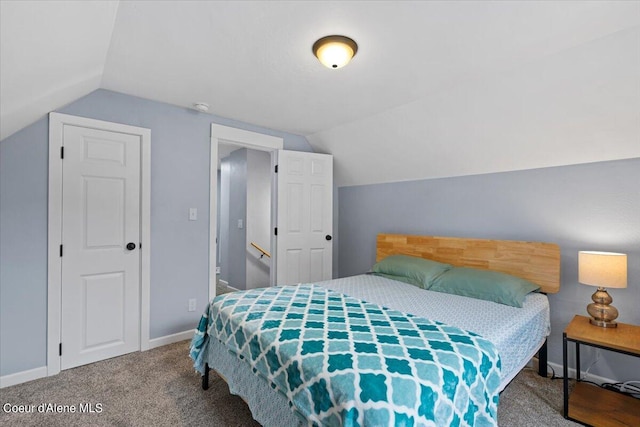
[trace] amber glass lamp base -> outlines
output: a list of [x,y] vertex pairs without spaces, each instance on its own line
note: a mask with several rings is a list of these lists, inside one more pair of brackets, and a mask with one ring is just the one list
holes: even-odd
[[614,306],[610,305],[612,301],[612,297],[608,293],[605,288],[599,287],[592,297],[593,302],[587,306],[587,310],[590,316],[591,316],[590,323],[596,326],[607,328],[614,328],[618,326],[615,320],[618,316],[618,311]]

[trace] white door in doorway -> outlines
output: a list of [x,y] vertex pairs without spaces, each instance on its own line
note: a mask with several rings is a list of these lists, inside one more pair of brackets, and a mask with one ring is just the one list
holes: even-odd
[[62,165],[62,254],[61,368],[66,369],[120,355],[140,349],[140,201],[141,166],[140,159],[140,136],[77,126],[65,125],[63,137],[64,159]]
[[282,150],[278,150],[277,196],[277,285],[284,285],[328,280],[332,278],[333,216],[333,159],[332,155]]

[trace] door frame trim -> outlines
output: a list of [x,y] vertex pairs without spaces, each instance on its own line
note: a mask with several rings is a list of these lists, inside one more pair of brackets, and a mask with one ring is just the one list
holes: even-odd
[[139,136],[141,144],[141,184],[140,188],[141,198],[140,214],[141,222],[141,242],[144,246],[141,251],[140,274],[140,351],[150,349],[149,337],[150,331],[150,169],[151,133],[150,129],[52,112],[49,116],[49,140],[48,227],[47,308],[47,376],[58,374],[61,369],[61,357],[59,353],[59,344],[61,340],[61,311],[62,307],[61,286],[62,262],[59,252],[59,248],[62,238],[62,161],[60,154],[63,141],[63,125],[71,125],[129,134]]
[[[273,166],[275,161],[277,151],[283,149],[284,142],[283,138],[213,123],[211,127],[210,150],[210,181],[209,232],[209,300],[216,296],[216,272],[217,260],[216,256],[217,220],[217,181],[218,147],[219,142],[225,142],[251,149],[270,152]],[[271,276],[273,281],[275,269],[275,259],[271,260]],[[275,193],[272,190],[272,223],[275,219],[273,212]],[[275,236],[272,235],[272,247],[275,243]],[[275,188],[273,177],[272,182],[272,189]],[[271,252],[275,256],[273,248]]]

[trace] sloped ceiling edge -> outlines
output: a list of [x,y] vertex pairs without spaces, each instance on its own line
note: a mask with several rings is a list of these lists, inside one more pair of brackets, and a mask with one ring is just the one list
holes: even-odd
[[119,1],[82,2],[76,1],[2,1],[0,7],[0,141],[49,113],[95,90],[100,87],[118,9]]

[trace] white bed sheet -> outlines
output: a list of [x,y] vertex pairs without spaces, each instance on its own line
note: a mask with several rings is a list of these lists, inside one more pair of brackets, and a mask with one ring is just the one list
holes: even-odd
[[521,308],[513,307],[502,304],[460,296],[421,289],[415,286],[378,276],[367,274],[317,283],[317,285],[363,300],[407,313],[442,322],[479,334],[496,345],[502,361],[501,390],[517,374],[539,348],[550,331],[550,314],[548,298],[545,294],[535,293],[528,294]]

